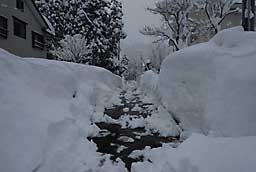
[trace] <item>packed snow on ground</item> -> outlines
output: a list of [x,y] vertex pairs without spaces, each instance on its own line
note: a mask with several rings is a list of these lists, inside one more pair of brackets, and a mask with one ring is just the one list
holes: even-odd
[[256,158],[255,151],[256,141],[256,137],[252,136],[236,138],[219,138],[209,137],[198,134],[192,134],[192,136],[183,143],[177,148],[173,148],[173,145],[167,144],[160,148],[153,149],[147,148],[142,151],[135,151],[129,156],[134,157],[139,157],[143,154],[145,162],[139,162],[132,165],[132,172],[200,172],[239,172],[243,171],[250,172],[255,171],[256,167]]
[[91,124],[94,118],[93,114],[103,114],[103,104],[115,94],[115,90],[121,88],[122,82],[120,78],[103,69],[95,67],[81,65],[69,63],[35,59],[28,59],[20,58],[0,49],[0,154],[0,172],[64,172],[107,171],[111,172],[116,171],[125,171],[124,164],[119,161],[113,163],[106,154],[103,156],[96,152],[96,145],[88,141],[86,137],[97,134],[99,129],[96,126]]
[[244,32],[242,27],[236,27],[221,32],[208,42],[204,43],[181,50],[167,57],[161,68],[158,85],[159,95],[163,104],[181,123],[182,129],[218,136],[249,136],[256,135],[256,76],[256,47],[256,32]]

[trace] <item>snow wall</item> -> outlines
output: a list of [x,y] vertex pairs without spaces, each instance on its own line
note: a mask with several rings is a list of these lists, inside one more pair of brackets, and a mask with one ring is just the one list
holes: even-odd
[[256,43],[256,32],[244,32],[242,27],[236,27],[227,30],[223,30],[208,42],[196,45],[179,51],[166,58],[161,68],[158,85],[159,96],[164,105],[181,123],[181,125],[185,130],[218,136],[245,136],[256,135]]
[[[101,68],[76,64],[38,59],[27,59],[18,57],[0,49],[0,172],[30,172],[34,171],[39,172],[55,172],[59,171],[66,172],[74,171],[78,172],[95,170],[98,171],[121,171],[125,166],[121,163],[113,163],[107,158],[96,153],[96,145],[85,138],[97,132],[97,127],[91,124],[95,110],[100,111],[100,104],[105,100],[109,100],[116,89],[121,88],[122,80],[110,72]],[[102,158],[106,160],[102,168],[97,164]]]

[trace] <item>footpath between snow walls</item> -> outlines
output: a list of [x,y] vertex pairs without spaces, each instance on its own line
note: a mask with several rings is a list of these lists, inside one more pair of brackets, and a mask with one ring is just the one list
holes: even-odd
[[177,119],[181,122],[181,126],[186,130],[217,136],[251,136],[256,135],[256,52],[256,32],[244,32],[242,27],[235,27],[221,32],[208,42],[193,46],[179,51],[166,58],[162,65],[158,83],[158,93],[162,102],[167,109],[174,114]]
[[[106,156],[102,156],[96,152],[96,145],[88,141],[85,137],[97,133],[97,127],[92,125],[93,116],[95,111],[101,112],[101,105],[105,100],[109,100],[114,93],[116,89],[121,88],[122,83],[121,79],[104,69],[95,67],[62,62],[43,60],[45,59],[27,59],[18,57],[0,49],[0,172],[53,172],[58,171],[67,172],[74,171],[78,172],[87,171],[123,171],[120,169],[125,169],[122,163],[112,163]],[[104,159],[104,163],[101,167],[97,164]]]

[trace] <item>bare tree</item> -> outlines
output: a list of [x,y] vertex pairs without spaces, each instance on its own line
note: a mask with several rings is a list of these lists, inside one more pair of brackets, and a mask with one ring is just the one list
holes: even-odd
[[163,61],[171,52],[171,50],[166,44],[162,43],[158,43],[154,48],[153,46],[152,53],[151,62],[154,69],[159,72],[161,67],[161,65]]
[[151,12],[161,16],[162,23],[159,27],[145,26],[141,31],[141,33],[149,36],[153,36],[157,38],[154,42],[160,42],[167,41],[170,46],[174,47],[174,51],[178,51],[180,49],[189,45],[207,40],[220,31],[221,24],[226,17],[238,11],[238,9],[231,10],[231,6],[234,4],[234,0],[158,0],[153,8],[146,8]]
[[192,6],[191,0],[162,0],[160,1],[155,3],[155,7],[153,8],[147,8],[147,11],[148,10],[154,14],[157,14],[161,16],[162,21],[162,25],[159,27],[155,27],[145,26],[141,31],[142,34],[157,37],[157,40],[155,42],[163,41],[167,41],[169,45],[174,47],[176,51],[185,46],[187,46],[187,44],[189,37],[189,18],[188,13]]
[[209,28],[216,34],[220,31],[220,28],[221,24],[225,18],[229,15],[234,14],[232,13],[238,12],[238,9],[230,10],[235,1],[233,0],[199,0],[196,2],[201,1],[202,5],[203,3],[202,9],[202,11],[203,9],[207,19],[206,22],[206,26]]

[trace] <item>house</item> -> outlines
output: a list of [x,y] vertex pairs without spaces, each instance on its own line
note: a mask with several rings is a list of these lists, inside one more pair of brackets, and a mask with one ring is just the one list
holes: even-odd
[[45,43],[48,38],[53,35],[53,33],[50,25],[46,18],[40,13],[33,0],[0,0],[0,47],[12,53],[22,57],[30,57],[47,58],[47,48]]

